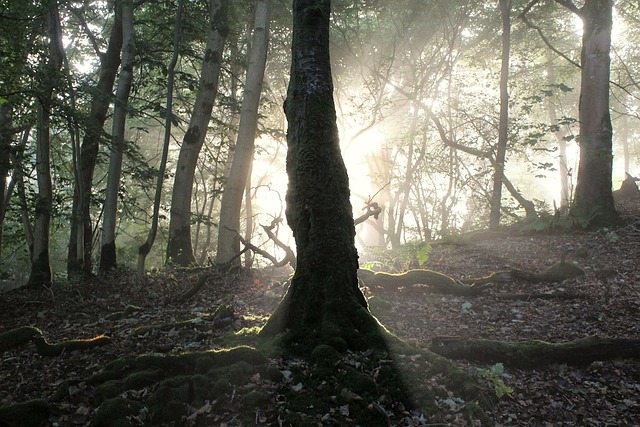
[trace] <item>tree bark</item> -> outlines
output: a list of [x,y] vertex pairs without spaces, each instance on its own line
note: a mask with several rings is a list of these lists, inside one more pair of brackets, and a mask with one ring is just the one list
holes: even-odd
[[297,252],[297,266],[289,288],[282,301],[260,332],[264,335],[272,335],[289,330],[289,339],[293,342],[315,343],[325,342],[337,348],[368,348],[385,346],[378,323],[368,310],[366,301],[357,284],[358,258],[354,243],[355,229],[349,194],[348,176],[340,151],[330,63],[329,44],[330,0],[293,0],[294,15],[291,72],[285,109],[288,122],[287,172],[289,179],[286,215],[295,239]]
[[490,222],[490,229],[494,230],[498,228],[500,223],[501,211],[502,187],[505,167],[508,133],[508,87],[510,52],[510,34],[511,24],[510,20],[511,4],[511,0],[499,0],[499,5],[502,21],[502,45],[500,87],[500,109],[499,134],[495,157],[493,183],[493,190],[491,199]]
[[151,222],[151,226],[146,241],[138,249],[138,255],[137,274],[139,279],[143,278],[145,274],[145,261],[153,246],[157,233],[159,218],[160,205],[171,137],[171,130],[173,111],[173,92],[175,77],[175,69],[178,59],[180,47],[180,42],[182,30],[182,16],[184,4],[184,0],[179,0],[176,14],[174,35],[173,52],[171,60],[167,68],[168,72],[167,97],[166,106],[165,129],[164,139],[155,192]]
[[619,221],[612,195],[612,165],[613,161],[612,144],[612,127],[609,100],[610,60],[613,0],[586,0],[583,7],[578,11],[583,23],[583,32],[581,56],[581,88],[579,106],[580,133],[579,137],[580,155],[574,206],[572,210],[578,216],[589,218],[591,226],[600,226],[614,224]]
[[50,164],[50,121],[56,75],[62,67],[63,59],[63,53],[62,34],[59,14],[56,1],[50,1],[47,5],[46,15],[47,35],[49,39],[49,57],[42,76],[43,84],[37,104],[36,170],[38,191],[35,210],[33,251],[31,255],[31,270],[27,286],[51,285],[52,275],[49,256],[49,241],[52,201],[52,186]]
[[211,0],[209,12],[210,16],[210,28],[207,39],[203,63],[195,102],[188,129],[184,136],[177,163],[170,210],[169,237],[167,245],[167,261],[177,265],[186,266],[195,263],[195,259],[191,239],[191,205],[195,172],[198,158],[206,136],[215,99],[217,95],[224,45],[229,32],[228,23],[228,0]]
[[96,91],[92,98],[88,122],[79,155],[80,172],[81,176],[74,189],[67,267],[68,276],[72,277],[82,274],[90,274],[92,270],[92,246],[93,226],[90,213],[93,178],[100,142],[103,136],[103,130],[109,107],[116,75],[120,62],[120,56],[122,45],[122,24],[120,6],[115,2],[114,21],[106,53],[100,55],[100,68]]
[[[240,230],[240,214],[245,187],[250,183],[249,173],[253,159],[255,138],[257,129],[259,104],[264,76],[269,38],[269,27],[271,0],[258,0],[256,4],[254,28],[249,57],[249,61],[237,139],[234,151],[233,161],[221,201],[216,260],[216,265],[226,265],[240,250],[240,243],[238,237]],[[238,258],[230,267],[236,267],[241,264]]]
[[116,248],[115,244],[118,196],[119,191],[123,157],[123,147],[125,143],[125,125],[130,91],[132,83],[135,52],[133,9],[132,0],[123,0],[121,4],[122,8],[122,27],[123,41],[121,65],[116,94],[112,131],[112,141],[107,181],[106,195],[104,208],[103,229],[100,262],[100,271],[106,271],[116,267]]
[[[560,182],[560,207],[566,209],[570,206],[571,194],[569,186],[569,169],[567,161],[567,142],[565,138],[567,135],[566,127],[558,122],[556,107],[550,96],[547,101],[547,105],[550,125],[556,127],[554,134],[558,147],[558,170]],[[549,85],[555,85],[555,75],[551,50],[547,48],[546,53],[547,65],[546,63],[547,81]]]

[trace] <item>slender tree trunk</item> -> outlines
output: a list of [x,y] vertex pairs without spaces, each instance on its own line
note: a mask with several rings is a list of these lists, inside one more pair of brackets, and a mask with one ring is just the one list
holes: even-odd
[[167,261],[179,265],[185,266],[195,263],[195,259],[191,241],[191,206],[195,172],[199,154],[205,139],[214,103],[217,93],[224,46],[228,33],[228,0],[211,0],[209,12],[210,16],[210,25],[200,79],[194,107],[188,129],[184,136],[177,163],[171,203],[169,231],[169,238],[167,246]]
[[[567,162],[567,148],[566,139],[567,133],[564,126],[558,123],[556,107],[553,101],[549,98],[547,102],[548,112],[550,124],[557,127],[554,134],[558,147],[558,170],[560,182],[560,207],[565,209],[569,207],[570,198],[569,181],[569,170]],[[547,59],[546,69],[547,73],[547,82],[550,84],[555,84],[555,74],[552,61],[551,49],[546,49]]]
[[618,223],[619,217],[614,205],[612,190],[612,165],[613,161],[612,142],[613,130],[610,115],[609,94],[611,37],[613,0],[586,0],[582,8],[578,9],[569,1],[560,2],[579,15],[583,23],[583,32],[581,58],[581,87],[579,107],[580,135],[579,134],[580,156],[576,188],[575,202],[572,211],[575,215],[589,219],[591,226],[602,226]]
[[285,297],[262,330],[262,334],[269,335],[289,330],[291,339],[308,343],[317,340],[342,349],[384,346],[377,323],[368,311],[366,301],[357,284],[358,255],[354,245],[355,229],[349,194],[348,176],[340,151],[333,92],[329,50],[330,0],[293,0],[294,17],[291,74],[285,108],[288,121],[288,134],[287,174],[289,178],[286,215],[295,239],[297,252],[297,267]]
[[630,175],[630,162],[629,137],[629,125],[630,127],[629,118],[629,113],[626,106],[622,106],[622,114],[620,126],[620,135],[619,139],[623,149],[623,160],[625,176]]
[[92,98],[88,124],[85,133],[79,155],[80,179],[74,188],[69,247],[67,262],[67,271],[69,278],[83,274],[90,274],[92,270],[92,244],[93,226],[90,213],[93,178],[101,139],[109,107],[116,75],[120,62],[120,56],[122,45],[122,24],[120,6],[116,0],[115,5],[114,22],[106,52],[101,56],[98,82],[96,86],[96,91]]
[[115,243],[117,215],[117,208],[123,157],[123,149],[125,142],[125,127],[130,91],[132,83],[135,52],[133,9],[132,0],[122,0],[122,27],[123,41],[121,65],[116,94],[112,131],[112,143],[111,147],[104,210],[100,264],[100,271],[106,271],[116,267],[116,247]]
[[15,154],[11,153],[11,160],[14,166],[12,179],[16,184],[18,195],[22,221],[26,240],[30,256],[33,257],[34,245],[34,233],[30,218],[25,186],[22,162],[24,154],[24,149],[26,146],[30,129],[25,131],[20,149]]
[[[226,265],[240,251],[238,235],[240,231],[240,212],[245,188],[249,179],[250,166],[253,160],[254,146],[257,128],[259,103],[264,75],[268,47],[271,0],[256,0],[254,27],[245,86],[237,140],[234,152],[233,160],[221,202],[216,261],[216,265]],[[232,266],[238,266],[240,259]]]
[[[253,210],[251,188],[252,165],[249,165],[248,177],[248,181],[245,187],[245,193],[244,197],[245,201],[245,209],[246,223],[244,237],[245,241],[250,242],[252,238],[254,225],[253,218]],[[251,268],[253,260],[253,255],[248,251],[245,255],[244,267],[248,269]]]
[[179,0],[175,22],[173,53],[168,69],[168,78],[165,129],[164,139],[162,152],[155,192],[151,227],[145,243],[139,247],[137,274],[140,279],[144,277],[145,273],[145,263],[147,255],[149,254],[156,238],[159,218],[160,205],[168,155],[171,137],[171,129],[173,110],[173,90],[175,78],[175,68],[179,55],[180,41],[182,29],[182,15],[184,4],[184,0]]
[[491,201],[490,222],[490,229],[494,230],[498,228],[500,223],[502,191],[502,183],[504,175],[508,133],[508,87],[510,52],[510,30],[511,24],[510,20],[511,4],[511,0],[499,0],[499,4],[502,20],[502,45],[500,87],[500,112],[499,135],[495,158],[493,184],[493,189]]
[[7,191],[7,181],[11,164],[10,165],[11,143],[13,138],[14,132],[11,128],[12,110],[12,104],[7,101],[0,104],[0,254],[2,250],[2,236],[4,220],[8,202]]
[[59,15],[56,1],[52,0],[47,5],[46,15],[47,35],[49,39],[49,58],[42,76],[43,87],[37,102],[36,168],[38,192],[35,209],[33,250],[31,261],[31,270],[27,285],[32,286],[50,285],[52,281],[52,275],[49,254],[49,239],[52,203],[52,186],[50,164],[50,121],[54,88],[56,77],[62,67],[63,53],[62,34]]

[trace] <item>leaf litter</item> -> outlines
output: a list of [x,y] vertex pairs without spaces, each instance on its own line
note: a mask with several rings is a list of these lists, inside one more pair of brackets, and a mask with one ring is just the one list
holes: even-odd
[[[260,326],[280,301],[288,273],[266,268],[210,283],[187,303],[174,303],[195,278],[184,271],[154,272],[142,284],[128,273],[114,273],[86,283],[34,290],[20,289],[0,295],[0,332],[24,325],[33,325],[43,330],[47,339],[56,341],[107,334],[114,338],[110,345],[92,350],[65,353],[52,359],[39,356],[32,345],[9,349],[0,356],[0,406],[41,398],[57,402],[50,426],[89,425],[95,413],[93,387],[83,382],[72,383],[60,397],[60,387],[66,380],[87,378],[118,357],[154,353],[168,354],[220,348],[223,332]],[[458,278],[485,275],[513,267],[537,271],[557,261],[564,252],[587,272],[586,276],[555,284],[514,282],[498,285],[473,298],[402,292],[391,292],[375,294],[386,302],[386,309],[374,313],[383,324],[398,336],[425,348],[436,336],[457,336],[515,341],[537,339],[558,343],[594,335],[624,338],[640,338],[640,270],[637,265],[640,253],[640,224],[636,222],[616,231],[617,240],[596,232],[559,235],[512,236],[460,245],[436,244],[422,266]],[[496,425],[594,426],[617,425],[640,425],[640,362],[636,360],[594,362],[582,367],[555,365],[542,369],[522,370],[456,360],[455,365],[476,376],[488,393],[500,388],[504,394],[489,413]],[[252,413],[252,425],[282,426],[290,392],[306,394],[308,366],[304,360],[271,360],[283,377],[277,382],[254,376],[244,388],[232,390],[224,403],[213,401],[189,409],[183,425],[194,425],[205,417],[208,425],[242,425],[240,414]],[[467,402],[449,391],[442,377],[420,377],[422,388],[436,391],[437,417],[403,407],[389,395],[368,403],[387,418],[388,425],[415,426],[432,424],[462,426],[479,424],[464,418],[461,410]],[[348,425],[359,395],[346,387],[335,396],[335,405],[308,420],[316,425]],[[211,329],[203,317],[230,300],[237,318],[220,330]],[[375,380],[377,369],[366,352],[347,352],[340,362],[366,373]],[[244,407],[238,395],[260,389],[269,396],[269,402],[258,409]],[[149,331],[140,337],[130,334],[136,327],[192,320],[188,327]],[[509,299],[513,296],[536,293],[570,292],[574,299]],[[151,390],[129,390],[126,395],[142,400]],[[420,355],[398,355],[420,368]],[[128,306],[137,306],[117,321],[109,316],[124,311]],[[149,414],[142,413],[133,422],[143,423]]]

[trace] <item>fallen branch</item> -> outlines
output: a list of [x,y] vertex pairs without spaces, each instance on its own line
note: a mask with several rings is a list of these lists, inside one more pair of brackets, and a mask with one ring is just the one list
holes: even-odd
[[488,363],[496,363],[500,362],[513,367],[522,368],[530,368],[555,364],[584,365],[596,361],[633,358],[640,359],[640,339],[606,338],[591,336],[583,339],[562,343],[551,343],[537,340],[518,342],[508,342],[468,338],[452,337],[438,337],[433,339],[430,350],[442,356],[452,359],[459,359],[470,360]]

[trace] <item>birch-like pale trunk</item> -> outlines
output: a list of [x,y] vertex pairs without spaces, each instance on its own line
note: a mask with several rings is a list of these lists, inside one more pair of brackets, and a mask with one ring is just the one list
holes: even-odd
[[191,214],[192,198],[196,166],[207,132],[215,99],[217,95],[223,50],[229,30],[228,25],[228,0],[211,0],[209,12],[210,16],[210,27],[207,40],[197,94],[188,129],[184,136],[177,162],[170,211],[169,236],[167,246],[167,262],[179,265],[185,266],[195,263],[195,259],[191,239]]
[[[271,4],[271,0],[257,0],[256,3],[253,33],[239,126],[237,140],[234,152],[233,160],[221,202],[217,249],[215,263],[219,265],[225,265],[240,252],[240,242],[238,238],[240,230],[240,214],[245,187],[250,183],[249,171],[253,159],[255,138],[257,129],[259,104],[266,65],[269,36],[269,27]],[[234,264],[239,266],[240,260],[235,259]]]
[[123,150],[125,142],[125,128],[128,105],[133,76],[133,69],[135,54],[135,48],[133,10],[132,0],[122,0],[122,31],[123,37],[120,73],[118,79],[112,128],[112,137],[104,208],[102,238],[100,261],[100,271],[106,271],[117,266],[115,241],[116,235],[118,195],[121,179],[123,156]]

